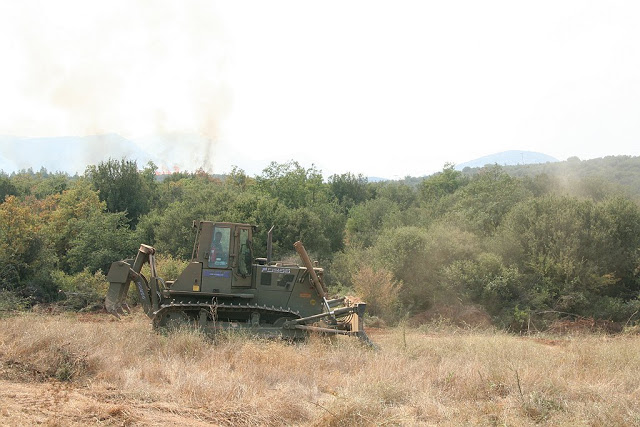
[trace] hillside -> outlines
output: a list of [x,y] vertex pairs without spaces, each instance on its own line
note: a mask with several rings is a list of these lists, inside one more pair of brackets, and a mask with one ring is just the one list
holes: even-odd
[[625,185],[634,185],[636,182],[636,177],[640,177],[640,157],[636,156],[606,156],[608,157],[585,160],[581,160],[576,157],[571,157],[567,161],[552,163],[519,165],[505,166],[505,170],[513,176],[528,176],[530,177],[541,174],[573,176],[582,178],[598,176],[605,177]]
[[553,162],[558,162],[558,159],[542,153],[529,151],[515,150],[509,150],[475,159],[458,165],[454,168],[461,171],[467,168],[475,168],[496,164],[501,166],[537,164]]
[[[605,157],[587,160],[581,160],[575,156],[566,161],[549,163],[505,166],[503,170],[513,177],[525,177],[533,179],[538,176],[545,176],[550,179],[554,180],[555,185],[559,186],[576,185],[597,185],[601,187],[601,191],[610,192],[621,192],[634,196],[640,196],[640,156],[609,156]],[[481,170],[476,168],[469,170],[465,170],[464,173],[473,176]]]

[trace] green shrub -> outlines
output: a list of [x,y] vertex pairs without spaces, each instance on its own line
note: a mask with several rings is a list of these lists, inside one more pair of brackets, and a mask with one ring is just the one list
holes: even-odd
[[69,310],[86,310],[95,309],[102,306],[108,287],[108,283],[104,274],[100,271],[93,274],[86,267],[83,271],[72,275],[68,275],[61,271],[53,271],[52,276],[53,281],[60,290],[60,299],[57,304]]
[[[156,268],[158,277],[159,277],[165,280],[175,280],[186,268],[189,262],[173,256],[169,254],[164,254],[156,256]],[[145,264],[142,270],[142,274],[148,279],[151,277],[149,265]]]
[[8,290],[0,289],[0,317],[4,314],[10,313],[16,311],[24,310],[30,305],[30,301],[26,298],[20,296],[14,292]]

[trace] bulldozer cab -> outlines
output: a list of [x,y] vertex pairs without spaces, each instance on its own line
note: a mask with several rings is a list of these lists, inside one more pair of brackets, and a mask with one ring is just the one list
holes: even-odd
[[218,223],[201,221],[197,224],[198,230],[197,244],[192,261],[202,263],[202,292],[222,293],[228,292],[233,288],[251,288],[252,262],[253,257],[252,242],[253,226],[248,224]]

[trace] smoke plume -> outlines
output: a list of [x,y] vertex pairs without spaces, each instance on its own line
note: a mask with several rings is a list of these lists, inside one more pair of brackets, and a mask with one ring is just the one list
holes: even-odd
[[[79,163],[107,156],[116,158],[143,150],[162,167],[173,168],[214,170],[217,143],[220,139],[220,125],[228,111],[231,99],[225,76],[228,59],[228,45],[213,2],[207,1],[129,1],[87,2],[66,0],[53,2],[28,1],[5,4],[0,11],[0,48],[6,52],[10,70],[2,71],[0,91],[16,102],[0,118],[0,134],[18,137],[46,137],[108,135],[117,134],[139,145],[131,150],[122,149],[122,144],[113,146],[114,152],[105,153],[106,146],[97,138],[89,138],[81,146],[82,153],[75,153],[68,161]],[[15,163],[23,164],[19,153],[9,152],[6,144],[2,155]],[[39,139],[44,145],[49,140]],[[85,167],[77,164],[76,170]]]

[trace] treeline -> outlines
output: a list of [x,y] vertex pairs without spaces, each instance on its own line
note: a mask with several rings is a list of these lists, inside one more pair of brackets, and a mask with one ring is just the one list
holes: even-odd
[[28,305],[37,302],[70,301],[77,308],[102,297],[105,285],[103,273],[112,261],[132,256],[141,242],[155,246],[167,266],[189,258],[193,247],[192,219],[253,223],[259,227],[253,243],[258,255],[264,255],[267,230],[274,224],[274,254],[280,258],[294,257],[292,243],[302,240],[314,259],[319,259],[327,271],[326,278],[332,292],[355,293],[367,301],[370,314],[392,322],[445,304],[472,304],[483,307],[498,325],[516,330],[564,316],[581,316],[633,322],[640,308],[640,207],[632,192],[602,177],[579,177],[569,186],[546,174],[512,176],[502,167],[486,167],[471,174],[456,171],[448,164],[441,172],[425,178],[372,183],[362,176],[349,173],[324,178],[320,170],[293,162],[271,164],[259,175],[252,178],[236,167],[223,178],[202,172],[173,174],[157,180],[153,163],[140,170],[135,162],[122,159],[89,166],[82,177],[28,171],[0,177],[0,294],[5,305]]
[[[523,165],[504,166],[504,170],[510,175],[516,177],[527,177],[532,178],[542,175],[553,181],[555,186],[575,192],[587,192],[586,196],[606,197],[614,192],[623,193],[633,197],[640,197],[640,157],[626,156],[609,156],[605,157],[581,161],[578,157],[570,157],[567,161],[550,163]],[[466,169],[462,172],[471,176],[476,173],[479,169]]]

